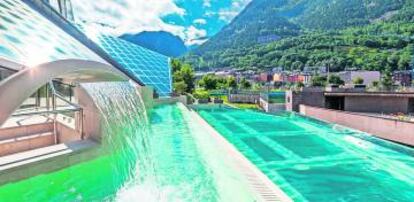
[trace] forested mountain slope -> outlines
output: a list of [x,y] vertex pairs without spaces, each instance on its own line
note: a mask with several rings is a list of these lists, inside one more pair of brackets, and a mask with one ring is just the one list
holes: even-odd
[[184,58],[200,67],[269,68],[280,66],[290,69],[302,69],[306,66],[317,66],[330,65],[339,71],[348,68],[383,70],[386,66],[395,69],[406,69],[410,67],[411,57],[414,53],[413,47],[414,39],[414,3],[410,0],[349,0],[345,1],[331,0],[253,0],[232,22],[213,38]]

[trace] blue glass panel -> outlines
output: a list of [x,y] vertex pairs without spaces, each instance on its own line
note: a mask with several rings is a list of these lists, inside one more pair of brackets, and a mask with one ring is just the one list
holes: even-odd
[[172,84],[171,71],[168,57],[118,38],[116,37],[105,35],[98,35],[97,37],[93,37],[96,43],[102,47],[108,54],[134,76],[145,84],[153,87],[160,96],[169,96],[172,91]]

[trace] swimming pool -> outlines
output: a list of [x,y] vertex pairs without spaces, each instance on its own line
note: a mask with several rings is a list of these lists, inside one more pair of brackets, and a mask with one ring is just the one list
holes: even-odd
[[223,107],[201,107],[196,109],[201,116],[230,142],[234,145],[254,164],[295,201],[314,201],[318,202],[349,201],[413,201],[414,197],[414,149],[394,144],[363,133],[335,125],[325,123],[290,113],[281,113],[277,115],[270,115],[255,111],[234,109]]
[[[148,138],[143,145],[142,134],[131,136],[130,133],[138,133],[133,127],[145,120],[138,119],[129,124],[125,124],[131,117],[119,121],[116,135],[127,135],[134,138],[122,138],[122,148],[118,148],[108,154],[92,160],[77,164],[62,170],[37,176],[18,182],[5,185],[0,187],[0,201],[60,201],[193,201],[254,201],[254,198],[245,184],[243,177],[230,165],[226,163],[227,157],[220,155],[222,151],[214,146],[214,144],[204,132],[197,129],[197,124],[191,124],[186,111],[181,109],[179,105],[160,105],[149,112],[148,128],[144,129],[140,126],[140,131],[147,131]],[[140,152],[147,152],[139,157],[134,148],[138,145]],[[117,141],[114,137],[111,141]],[[139,165],[146,163],[146,166]]]

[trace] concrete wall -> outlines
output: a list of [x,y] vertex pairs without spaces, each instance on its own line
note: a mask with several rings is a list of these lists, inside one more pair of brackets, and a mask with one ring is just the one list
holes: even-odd
[[386,97],[354,96],[345,96],[345,105],[344,110],[354,112],[362,112],[383,113],[408,113],[408,104],[409,98],[397,97]]
[[187,105],[187,97],[183,95],[182,96],[166,98],[162,98],[156,99],[154,100],[154,104],[155,106],[165,104],[170,104],[177,103],[179,102],[185,104],[183,105]]
[[0,130],[0,156],[2,156],[15,153],[29,150],[51,145],[54,144],[54,140],[55,138],[53,134],[53,123],[44,123],[40,124],[36,124],[19,126],[14,127],[2,128]]
[[58,122],[56,125],[56,130],[58,139],[58,143],[67,143],[79,140],[81,140],[81,134],[77,131],[74,129],[64,124]]
[[101,126],[101,115],[93,100],[89,95],[81,86],[77,86],[74,90],[74,92],[75,96],[78,101],[78,103],[83,110],[83,131],[85,139],[92,139],[98,142],[102,141],[101,140],[101,133],[102,135]]
[[299,112],[299,107],[302,103],[303,104],[311,106],[324,107],[325,105],[325,98],[322,90],[318,89],[313,90],[309,89],[310,90],[306,90],[299,92],[291,91],[287,91],[286,94],[286,110]]
[[414,123],[401,121],[390,119],[375,117],[368,116],[349,112],[340,111],[308,106],[304,105],[300,105],[300,113],[304,115],[329,122],[339,124],[348,127],[356,129],[376,136],[385,139],[409,145],[414,146]]
[[254,104],[259,103],[260,95],[258,94],[229,94],[228,100],[232,103],[250,103]]
[[275,112],[284,111],[286,110],[286,106],[285,104],[275,103],[269,103],[265,100],[261,98],[260,97],[260,101],[259,103],[260,107],[266,111],[266,112],[271,113]]
[[18,136],[26,136],[31,134],[42,133],[53,131],[53,123],[51,122],[49,123],[44,123],[27,125],[19,126],[14,127],[0,128],[0,139],[5,139],[14,138]]
[[408,104],[408,109],[409,113],[414,114],[414,98],[410,98]]
[[139,94],[140,94],[146,108],[147,109],[151,109],[153,107],[154,101],[154,91],[152,87],[148,86],[144,86],[144,87],[137,84],[134,84]]
[[[18,126],[2,128],[0,130],[0,156],[21,152],[43,147],[50,146],[55,144],[55,139],[53,122],[47,122],[49,123],[44,123]],[[80,133],[74,129],[61,123],[57,122],[56,125],[57,143],[68,143],[82,139]]]

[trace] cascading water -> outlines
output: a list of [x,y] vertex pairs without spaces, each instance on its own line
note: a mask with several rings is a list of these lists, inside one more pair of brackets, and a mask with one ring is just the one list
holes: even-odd
[[102,143],[100,149],[101,155],[97,158],[73,165],[58,171],[37,176],[18,182],[5,185],[0,187],[0,201],[102,201],[215,201],[254,201],[241,176],[234,171],[234,165],[228,164],[230,157],[220,150],[210,136],[192,120],[184,106],[176,105],[164,105],[156,107],[147,113],[139,94],[129,82],[112,82],[110,83],[101,83],[81,84],[93,99],[101,115]]
[[[89,94],[93,99],[101,114],[103,119],[101,122],[103,130],[103,151],[112,154],[108,156],[111,158],[113,171],[112,175],[115,176],[120,183],[126,183],[123,185],[134,183],[142,183],[155,180],[154,178],[151,154],[150,150],[149,125],[146,110],[140,95],[130,83],[126,82],[105,82],[101,83],[82,84],[82,86]],[[119,189],[119,183],[113,184]]]

